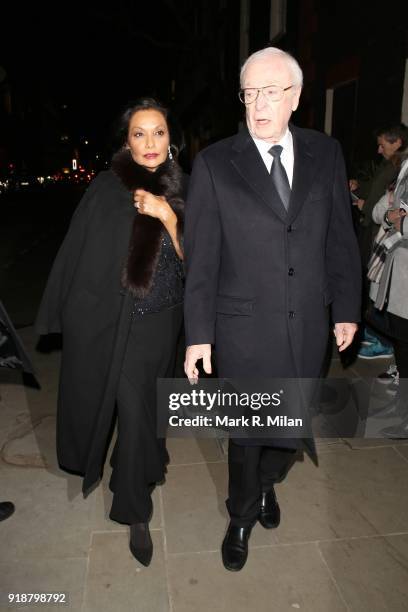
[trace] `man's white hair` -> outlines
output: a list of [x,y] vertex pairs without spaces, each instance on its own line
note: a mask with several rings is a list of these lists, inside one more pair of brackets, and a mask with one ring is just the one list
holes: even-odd
[[251,62],[258,60],[263,60],[278,56],[285,59],[292,74],[293,80],[293,85],[302,87],[303,83],[303,72],[297,60],[290,54],[276,47],[267,47],[250,55],[242,66],[240,73],[240,83],[242,88],[244,75],[246,69]]

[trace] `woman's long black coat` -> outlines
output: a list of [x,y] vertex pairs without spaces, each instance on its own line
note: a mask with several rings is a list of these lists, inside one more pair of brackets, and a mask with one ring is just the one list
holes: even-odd
[[69,230],[54,263],[42,301],[36,323],[36,329],[39,334],[63,332],[63,347],[58,404],[57,435],[57,456],[61,467],[84,475],[83,491],[96,482],[101,474],[115,407],[116,390],[130,326],[133,296],[121,286],[121,275],[127,255],[132,226],[136,214],[131,194],[111,170],[99,174],[89,187],[73,216]]

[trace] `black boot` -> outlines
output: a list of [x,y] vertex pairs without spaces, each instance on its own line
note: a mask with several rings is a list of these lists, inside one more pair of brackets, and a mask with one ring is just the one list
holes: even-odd
[[148,523],[135,523],[130,526],[130,539],[129,548],[133,555],[139,562],[145,566],[149,565],[151,561],[153,552],[153,546]]
[[273,488],[266,492],[262,492],[261,506],[259,515],[258,519],[260,523],[264,528],[268,529],[277,528],[280,522],[280,510],[279,506],[274,489]]
[[222,544],[222,559],[225,568],[231,571],[240,571],[245,564],[248,554],[248,540],[251,532],[252,526],[246,527],[240,527],[230,523],[228,527],[227,532]]
[[7,502],[0,502],[0,521],[4,520],[11,516],[14,512],[15,508],[13,503],[11,502],[5,501]]

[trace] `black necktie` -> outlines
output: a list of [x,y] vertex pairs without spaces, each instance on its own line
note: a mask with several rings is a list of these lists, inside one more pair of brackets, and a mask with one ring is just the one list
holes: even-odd
[[274,145],[268,151],[273,157],[273,161],[271,171],[271,178],[286,210],[288,209],[291,191],[287,175],[280,158],[283,148],[281,145]]

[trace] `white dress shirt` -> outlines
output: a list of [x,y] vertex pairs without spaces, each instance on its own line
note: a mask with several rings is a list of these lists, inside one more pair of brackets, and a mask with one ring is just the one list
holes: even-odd
[[[293,141],[292,135],[288,127],[287,130],[281,140],[274,144],[282,146],[281,161],[285,169],[288,179],[290,187],[292,187],[294,162]],[[270,143],[252,136],[255,144],[264,162],[269,173],[270,173],[273,161],[273,157],[268,151],[274,145]]]

